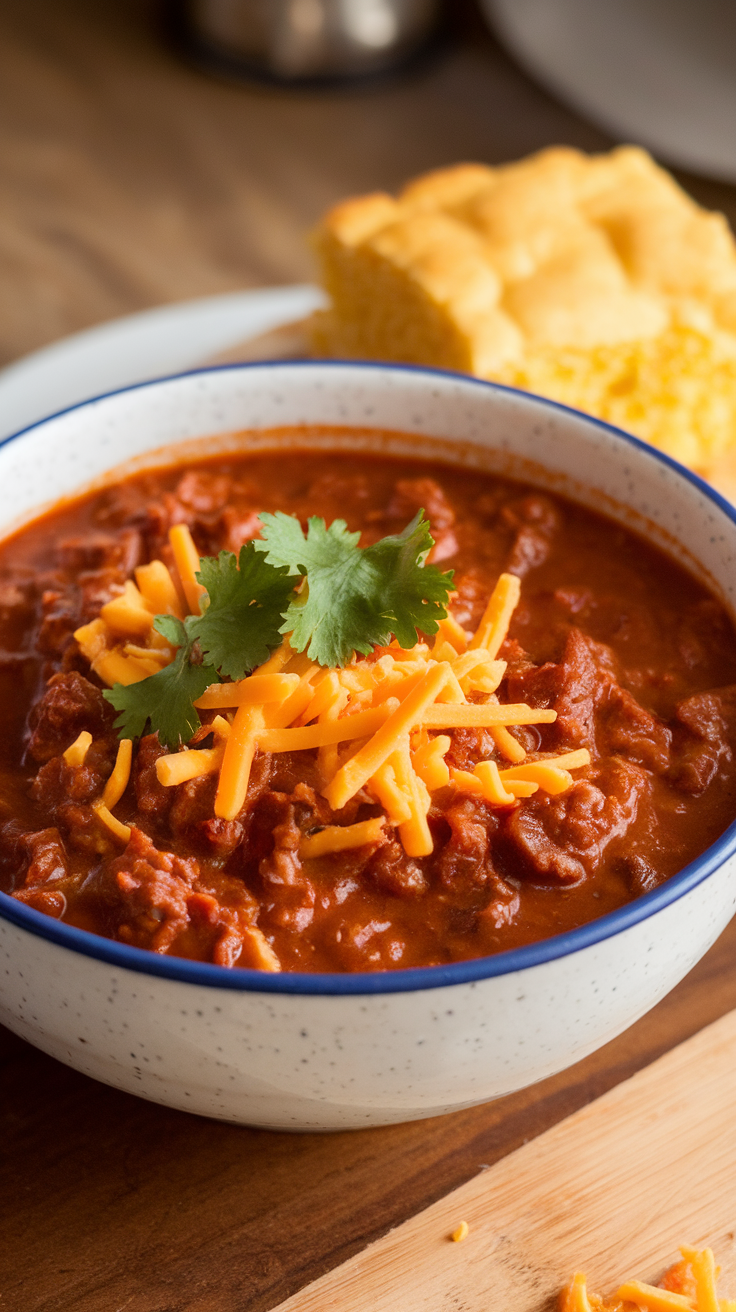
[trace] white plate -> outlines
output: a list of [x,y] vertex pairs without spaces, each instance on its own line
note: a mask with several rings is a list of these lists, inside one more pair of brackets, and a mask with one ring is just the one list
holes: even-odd
[[86,399],[128,385],[195,367],[242,341],[304,317],[323,304],[323,295],[313,286],[290,286],[263,290],[240,292],[170,305],[117,319],[65,338],[27,356],[0,371],[0,440],[39,420]]
[[492,25],[521,63],[551,90],[615,136],[645,145],[672,164],[736,183],[736,3],[732,0],[481,0]]

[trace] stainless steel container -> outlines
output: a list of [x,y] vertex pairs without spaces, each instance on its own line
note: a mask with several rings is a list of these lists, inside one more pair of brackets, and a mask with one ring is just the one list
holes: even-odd
[[286,81],[347,79],[381,73],[402,63],[423,46],[435,30],[443,0],[185,0],[185,21],[190,48],[237,71],[250,72]]

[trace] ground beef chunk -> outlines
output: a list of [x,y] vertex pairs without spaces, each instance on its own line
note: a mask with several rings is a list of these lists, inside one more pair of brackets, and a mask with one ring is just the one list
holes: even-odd
[[480,570],[471,568],[466,571],[456,574],[454,580],[455,596],[452,602],[452,613],[457,622],[465,629],[473,632],[477,629],[489,598],[489,589]]
[[37,649],[45,656],[59,658],[71,643],[74,630],[79,627],[80,621],[77,603],[71,592],[58,589],[47,589],[42,592],[41,603],[41,612],[42,618],[36,641]]
[[26,631],[33,618],[35,588],[33,583],[28,583],[21,586],[14,582],[0,582],[0,622],[10,630],[15,627],[17,635],[16,641],[9,640],[13,647],[25,645]]
[[125,852],[119,857],[102,863],[88,878],[84,892],[105,906],[114,936],[129,944],[162,953],[167,952],[189,924],[188,900],[199,872],[199,866],[193,858],[181,858],[171,853],[159,851],[148,836],[134,825]]
[[60,889],[50,888],[44,886],[20,889],[13,894],[15,898],[36,910],[57,919],[62,919],[67,908],[67,899],[65,893]]
[[289,794],[270,793],[269,800],[276,821],[272,827],[273,851],[260,862],[259,869],[264,885],[289,886],[299,886],[303,881],[302,868],[298,850],[302,836],[302,830],[296,820],[296,808]]
[[[199,852],[223,859],[238,848],[248,831],[247,812],[252,809],[260,793],[267,788],[270,759],[268,754],[257,753],[253,766],[243,818],[229,822],[214,817],[214,805],[217,782],[216,775],[197,778],[174,787],[166,787],[159,782],[156,771],[156,761],[167,754],[169,750],[161,745],[156,735],[147,735],[140,742],[133,766],[132,777],[138,811],[163,837],[194,844]],[[207,738],[207,726],[203,726],[199,741]]]
[[594,594],[590,588],[569,586],[555,589],[553,596],[556,603],[570,616],[579,616],[588,613],[595,605]]
[[605,754],[615,753],[658,772],[664,772],[669,766],[672,735],[667,726],[656,716],[640,705],[631,694],[618,683],[614,658],[609,648],[574,628],[568,634],[562,660],[537,666],[513,668],[507,677],[507,693],[511,701],[526,701],[536,707],[550,707],[557,711],[557,722],[547,731],[549,748],[565,751],[588,747],[594,760]]
[[78,574],[78,617],[76,627],[81,624],[90,622],[98,617],[103,606],[121,592],[126,576],[120,569],[107,567],[102,569]]
[[266,794],[259,809],[261,824],[265,820],[272,837],[271,851],[259,861],[259,873],[266,896],[273,889],[274,901],[267,906],[265,916],[269,923],[300,932],[310,924],[313,918],[316,895],[314,886],[304,872],[299,854],[299,847],[303,832],[297,818],[299,804],[288,794],[272,791]]
[[228,508],[222,513],[221,521],[224,548],[238,555],[241,548],[244,544],[260,535],[262,526],[258,510],[240,511],[233,508]]
[[407,858],[401,843],[394,838],[379,847],[369,859],[365,868],[366,874],[380,889],[394,896],[414,898],[427,890],[427,881],[420,866],[414,861]]
[[170,528],[178,524],[186,524],[190,529],[201,555],[216,554],[224,544],[222,516],[226,513],[226,504],[233,490],[233,480],[229,475],[193,470],[181,477],[175,491],[166,491],[147,505],[142,522],[142,531],[148,556],[161,558],[168,566],[172,563],[168,535]]
[[218,817],[202,820],[195,825],[191,833],[192,841],[209,854],[211,859],[225,861],[242,843],[245,832],[245,827],[242,822],[235,820],[228,821]]
[[557,711],[557,720],[551,733],[556,745],[569,751],[587,745],[594,753],[598,712],[614,681],[614,666],[610,650],[574,628],[568,633],[562,660],[511,672],[507,680],[507,693],[511,701],[525,701],[535,707],[550,707]]
[[168,749],[162,746],[156,734],[150,734],[141,739],[134,757],[131,776],[136,798],[136,806],[141,815],[155,822],[164,822],[174,801],[174,789],[165,787],[159,783],[156,771],[156,761],[168,753]]
[[361,917],[338,920],[333,929],[333,950],[337,968],[344,971],[368,970],[373,971],[394,967],[401,961],[406,949],[406,943],[397,932],[390,919],[379,916],[367,917],[364,910]]
[[734,744],[736,740],[736,685],[691,696],[680,702],[676,708],[675,722],[676,756],[669,777],[678,789],[691,795],[700,795],[716,776],[720,768],[732,761]]
[[164,492],[155,500],[148,503],[142,518],[142,530],[148,559],[162,559],[167,565],[171,565],[173,559],[168,540],[168,534],[171,527],[178,523],[186,523],[191,526],[194,519],[194,511],[186,509],[172,492]]
[[506,504],[499,514],[499,524],[512,533],[513,537],[505,566],[505,570],[522,578],[533,569],[543,564],[548,557],[554,535],[559,525],[559,515],[551,501],[542,495],[529,495]]
[[494,750],[493,740],[488,730],[471,728],[461,728],[453,731],[450,748],[445,758],[449,767],[471,772],[479,761],[484,760],[491,756]]
[[239,880],[219,876],[216,887],[208,888],[205,880],[198,880],[196,890],[186,901],[192,924],[201,943],[203,936],[208,940],[208,954],[213,963],[227,967],[238,966],[270,970],[279,969],[278,958],[261,931],[254,924],[259,908],[255,899]]
[[[117,551],[110,548],[109,554],[120,562],[74,572],[74,578],[69,578],[70,571],[58,570],[46,576],[45,585],[41,593],[41,623],[37,639],[37,647],[46,656],[58,658],[65,653],[77,628],[97,617],[103,605],[120,593],[131,571],[127,570],[127,562],[142,558],[141,536],[133,530]],[[85,558],[85,537],[74,541],[73,551]],[[88,558],[94,560],[105,554],[103,550],[89,549]]]
[[14,872],[10,891],[13,897],[41,912],[60,919],[68,907],[65,891],[69,878],[66,849],[58,829],[51,827],[37,832],[22,832],[15,821],[0,830],[0,848],[3,863],[11,866]]
[[114,710],[104,698],[101,691],[76,671],[53,676],[42,698],[32,708],[29,718],[30,735],[28,750],[32,758],[39,763],[48,761],[54,756],[59,755],[86,729],[96,738],[109,730],[114,718]]
[[101,796],[106,781],[112,771],[117,750],[117,741],[112,733],[93,741],[82,766],[69,766],[62,756],[56,756],[42,766],[31,786],[31,795],[47,817],[53,818],[65,837],[67,846],[77,851],[97,854],[110,850],[111,841],[94,812],[92,803]]
[[732,631],[726,611],[714,598],[702,598],[693,605],[684,608],[680,615],[677,637],[678,654],[689,670],[698,671],[706,687],[717,679],[718,660],[722,652],[727,649],[732,639]]
[[351,474],[337,471],[333,469],[314,478],[309,485],[308,497],[311,504],[320,505],[326,501],[345,506],[351,503],[364,501],[369,497],[370,481],[365,474]]
[[442,530],[453,526],[455,522],[455,513],[439,483],[431,477],[420,477],[415,479],[400,479],[396,482],[393,496],[386,511],[386,517],[407,521],[412,518],[419,509],[423,509],[433,529]]
[[424,510],[425,516],[429,521],[435,544],[428,558],[433,564],[457,554],[458,544],[454,528],[456,518],[454,510],[440,485],[432,477],[421,477],[416,479],[401,479],[397,481],[393,496],[385,512],[385,518],[408,523],[420,509]]
[[174,494],[181,504],[198,514],[211,515],[222,511],[231,497],[232,487],[232,478],[226,474],[204,471],[191,470],[180,479]]
[[169,813],[169,828],[173,837],[186,840],[197,826],[213,817],[215,796],[218,781],[216,774],[192,779],[167,790],[175,795]]
[[67,844],[80,852],[92,854],[109,853],[117,848],[117,843],[101,823],[92,806],[68,800],[57,807],[56,820],[66,837]]
[[488,904],[477,914],[480,924],[490,925],[494,930],[498,930],[512,923],[520,911],[520,896],[518,888],[513,886],[511,882],[503,879],[495,872],[490,879],[491,896]]
[[577,884],[594,871],[608,845],[615,839],[623,837],[636,818],[640,803],[651,792],[651,779],[646,770],[622,760],[615,760],[592,781],[580,780],[564,795],[553,797],[539,792],[508,816],[503,837],[504,864],[509,871],[543,884]]
[[41,831],[24,835],[20,844],[27,854],[28,865],[25,874],[24,884],[26,888],[49,883],[67,877],[67,858],[63,842],[58,829],[52,827]]
[[617,858],[612,864],[612,869],[624,879],[632,897],[637,897],[653,890],[660,882],[656,871],[650,862],[640,854],[628,853]]
[[62,755],[53,757],[41,767],[31,786],[31,794],[46,813],[53,814],[60,805],[69,800],[80,803],[91,802],[101,795],[106,781],[112,771],[117,750],[117,742],[111,732],[104,737],[93,740],[82,765],[76,766],[67,764]]
[[602,708],[600,723],[597,735],[598,749],[624,757],[628,760],[642,765],[656,773],[663,773],[669,768],[672,733],[666,725],[637,702],[631,693],[612,682]]
[[201,875],[198,860],[159,850],[148,836],[132,825],[130,841],[122,855],[102,862],[86,881],[82,893],[105,908],[109,933],[125,943],[162,953],[172,951],[232,968],[234,964],[272,970],[280,968],[277,957],[255,923],[259,905],[241,880],[223,875]]
[[434,868],[441,883],[450,889],[479,888],[487,884],[493,873],[490,861],[490,838],[498,823],[497,813],[492,812],[482,801],[474,798],[463,798],[449,805],[445,813],[445,818],[450,828],[450,837],[437,856]]
[[143,560],[143,544],[141,534],[136,528],[127,527],[114,534],[101,531],[61,539],[56,546],[56,558],[61,568],[76,571],[97,571],[104,568],[114,569],[127,578]]

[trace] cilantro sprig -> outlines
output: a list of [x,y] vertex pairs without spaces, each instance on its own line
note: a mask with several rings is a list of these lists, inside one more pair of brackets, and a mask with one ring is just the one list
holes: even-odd
[[231,552],[221,551],[219,557],[203,557],[198,578],[207,591],[208,603],[201,616],[187,620],[188,630],[198,642],[202,655],[224,677],[237,680],[267,660],[273,648],[279,644],[280,624],[295,586],[287,567],[263,559],[252,541],[242,547],[238,558]]
[[121,738],[136,738],[143,735],[149,722],[163,744],[174,750],[182,742],[188,742],[200,726],[199,716],[193,704],[210,684],[217,681],[217,672],[213,666],[195,662],[193,658],[195,642],[185,623],[175,617],[160,615],[155,618],[154,625],[178,650],[172,663],[139,682],[125,686],[118,683],[102,694],[120,713],[114,724]]
[[350,532],[342,519],[326,525],[324,519],[311,517],[305,534],[296,516],[262,513],[263,537],[245,544],[237,557],[228,551],[201,560],[198,578],[205,589],[201,614],[182,621],[171,616],[156,616],[154,625],[177,650],[173,662],[155,674],[128,686],[117,684],[103,694],[119,713],[115,723],[121,737],[140,737],[149,727],[170,750],[190,740],[201,724],[194,703],[209,685],[221,678],[238,680],[265,661],[287,632],[294,648],[327,667],[345,666],[356,652],[366,655],[395,636],[403,648],[412,648],[422,634],[433,635],[445,614],[454,576],[425,563],[434,541],[421,509],[401,534],[387,536],[371,546],[359,548],[360,533]]
[[419,633],[434,634],[445,614],[453,576],[423,562],[434,544],[429,524],[420,510],[400,535],[388,536],[362,550],[358,545],[360,533],[349,531],[344,520],[335,520],[327,527],[323,518],[310,517],[306,536],[297,518],[279,512],[261,515],[263,538],[254,544],[270,564],[283,566],[307,578],[304,586],[290,601],[280,632],[292,633],[291,646],[324,666],[345,666],[355,651],[368,656],[375,645],[385,645],[393,634],[402,646],[409,649],[417,643]]
[[161,743],[173,750],[191,739],[201,723],[194,703],[208,686],[222,677],[239,679],[263,662],[281,641],[280,627],[294,584],[286,568],[266,562],[250,542],[242,547],[238,558],[231,552],[222,551],[218,557],[202,557],[198,579],[207,590],[201,616],[188,616],[183,622],[173,616],[156,616],[154,626],[177,650],[174,661],[155,674],[128,686],[117,684],[102,694],[120,713],[114,724],[121,737],[140,737],[150,722],[151,732],[158,732]]

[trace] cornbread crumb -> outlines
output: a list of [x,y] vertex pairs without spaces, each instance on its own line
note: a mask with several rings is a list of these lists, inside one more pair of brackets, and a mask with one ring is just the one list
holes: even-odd
[[539,393],[588,412],[631,431],[693,467],[708,473],[736,448],[736,244],[723,216],[702,210],[642,149],[626,147],[592,158],[572,149],[554,148],[498,169],[470,163],[430,173],[410,183],[397,199],[382,193],[344,201],[325,216],[314,237],[330,306],[313,317],[311,346],[321,355],[401,361],[460,370]]
[[467,1222],[463,1220],[453,1232],[450,1237],[453,1242],[461,1242],[466,1238],[469,1232],[469,1227]]

